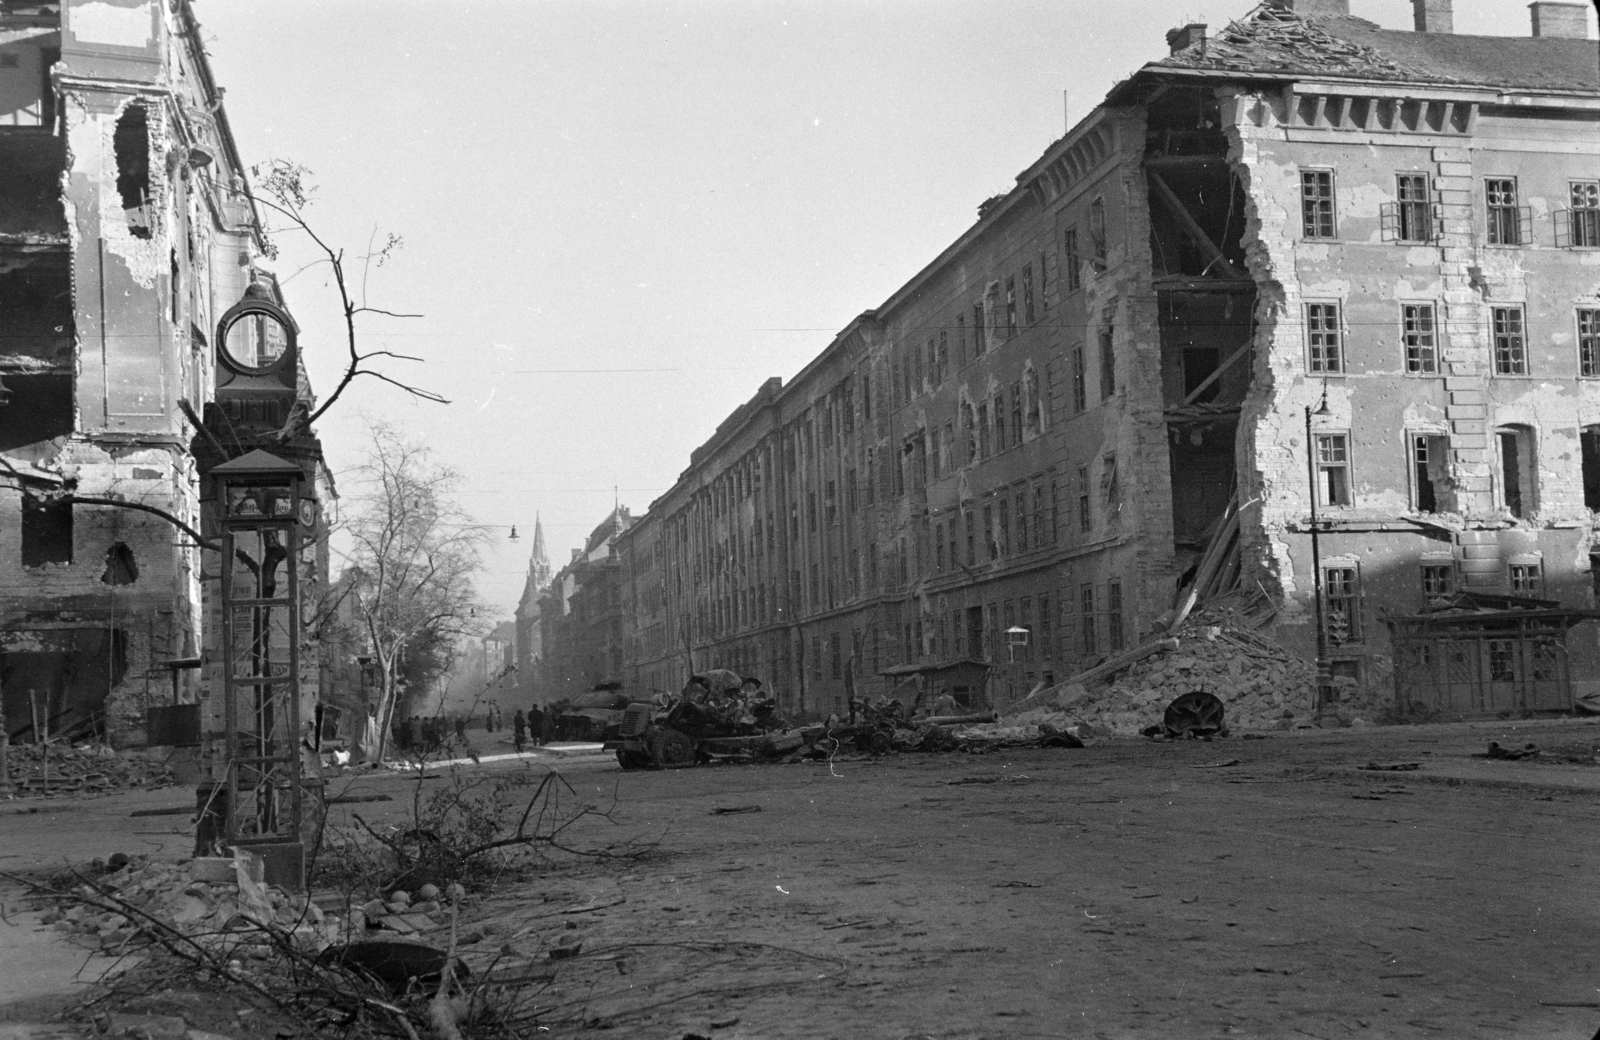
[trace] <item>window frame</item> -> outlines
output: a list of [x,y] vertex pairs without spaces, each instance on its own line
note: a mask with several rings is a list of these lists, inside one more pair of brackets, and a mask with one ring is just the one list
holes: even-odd
[[1568,179],[1569,217],[1568,235],[1570,248],[1600,248],[1600,180]]
[[[1306,371],[1311,374],[1326,376],[1345,374],[1347,370],[1345,344],[1344,312],[1342,300],[1307,300],[1302,303]],[[1313,318],[1313,309],[1332,309],[1331,330],[1325,313],[1318,319]],[[1319,337],[1332,337],[1332,364],[1329,363],[1329,342],[1316,343]]]
[[[1579,374],[1580,378],[1600,378],[1600,307],[1577,307],[1574,313],[1578,352]],[[1588,321],[1588,328],[1586,333],[1585,324],[1586,317]]]
[[1419,562],[1419,577],[1425,604],[1454,594],[1456,584],[1455,567],[1453,561],[1443,560],[1438,561],[1425,559]]
[[1063,255],[1066,268],[1064,280],[1068,293],[1077,292],[1082,286],[1082,274],[1081,267],[1082,257],[1078,235],[1078,226],[1074,223],[1063,230]]
[[1533,561],[1507,562],[1507,588],[1513,594],[1521,594],[1531,596],[1539,596],[1544,589],[1542,559]]
[[[1483,180],[1483,198],[1485,206],[1485,243],[1489,246],[1513,248],[1526,245],[1522,240],[1520,191],[1517,176],[1485,176]],[[1509,185],[1509,201],[1493,202],[1496,190],[1505,191],[1502,185]]]
[[[1299,172],[1299,181],[1301,208],[1301,237],[1309,240],[1326,241],[1338,239],[1337,188],[1335,170],[1327,167],[1300,167]],[[1320,190],[1324,185],[1318,184],[1315,194],[1312,190],[1312,178],[1325,178],[1326,194]]]
[[[1420,301],[1400,301],[1401,341],[1405,374],[1409,376],[1430,377],[1440,375],[1440,355],[1438,309],[1434,301]],[[1420,317],[1424,311],[1427,319],[1414,330],[1411,312],[1414,308]],[[1425,346],[1421,341],[1424,335],[1428,341]]]
[[[1493,376],[1497,378],[1517,378],[1531,375],[1527,336],[1526,307],[1521,302],[1501,305],[1490,305],[1490,340]],[[1515,316],[1516,331],[1501,331],[1502,318],[1509,318]],[[1506,342],[1503,349],[1502,338]]]
[[[1317,476],[1318,505],[1323,508],[1348,508],[1354,506],[1352,451],[1350,431],[1328,430],[1313,433],[1311,449],[1315,452],[1314,465]],[[1330,485],[1329,476],[1334,472],[1342,473],[1342,501],[1334,501],[1334,490]],[[1340,448],[1343,457],[1336,459],[1330,458],[1324,448]]]
[[[1325,634],[1331,646],[1339,647],[1363,642],[1362,605],[1362,587],[1360,567],[1357,562],[1335,562],[1323,563],[1322,580]],[[1346,619],[1346,635],[1340,638],[1333,630],[1334,619],[1340,616]]]
[[[1434,210],[1430,178],[1427,173],[1412,171],[1396,172],[1396,220],[1395,227],[1396,241],[1403,244],[1429,244],[1437,241],[1438,237],[1433,215]],[[1421,198],[1407,198],[1407,182],[1421,182]],[[1422,235],[1407,234],[1408,226],[1420,224]]]

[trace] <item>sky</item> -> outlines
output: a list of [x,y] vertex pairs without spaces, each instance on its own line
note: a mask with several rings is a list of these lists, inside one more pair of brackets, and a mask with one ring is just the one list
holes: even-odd
[[[309,215],[317,232],[356,259],[395,233],[403,244],[383,265],[363,271],[367,304],[423,317],[366,319],[360,345],[422,358],[386,362],[383,371],[449,398],[446,406],[417,400],[376,380],[358,380],[317,426],[335,475],[361,461],[367,417],[395,422],[463,474],[463,506],[493,531],[479,590],[498,618],[509,619],[523,587],[535,516],[542,520],[552,562],[558,569],[618,501],[639,515],[677,479],[697,446],[769,376],[791,377],[855,316],[880,304],[975,221],[978,202],[1014,187],[1016,177],[1121,79],[1165,53],[1165,30],[1196,20],[1219,26],[1252,10],[1252,0],[1197,9],[1166,0],[494,0],[196,0],[195,6],[245,164],[283,158],[310,168],[319,191]],[[346,351],[338,302],[305,242],[281,235],[277,262],[315,391],[329,392],[342,372]],[[1528,36],[1526,0],[1456,0],[1457,33]],[[1409,0],[1352,0],[1352,13],[1391,28],[1411,29]]]

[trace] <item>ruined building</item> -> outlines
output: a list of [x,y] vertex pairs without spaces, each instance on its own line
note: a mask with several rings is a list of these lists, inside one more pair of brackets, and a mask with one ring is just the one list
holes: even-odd
[[986,697],[997,703],[1124,651],[1223,594],[1308,659],[1322,649],[1331,697],[1376,699],[1401,709],[1464,714],[1563,708],[1596,668],[1593,626],[1567,631],[1593,611],[1593,512],[1600,502],[1600,78],[1582,4],[1534,2],[1531,37],[1494,38],[1453,35],[1449,0],[1415,0],[1415,31],[1390,31],[1349,15],[1346,0],[1278,0],[1215,32],[1195,23],[1168,33],[1169,54],[1135,73],[980,210],[977,222],[888,299],[859,317],[791,381],[770,380],[694,453],[677,482],[619,541],[630,624],[630,681],[675,690],[690,669],[726,665],[771,681],[792,711],[842,707],[848,675],[868,693],[888,666],[972,658],[992,664]]
[[[204,515],[202,477],[209,468],[268,445],[315,481],[321,453],[307,432],[284,443],[269,436],[310,392],[281,328],[255,313],[225,345],[215,342],[218,327],[248,295],[274,309],[283,303],[272,280],[253,267],[265,247],[260,222],[188,0],[3,0],[0,4],[0,382],[0,686],[8,731],[26,740],[37,724],[57,734],[102,730],[121,743],[142,743],[150,708],[195,703],[201,691],[202,601],[216,591],[217,556],[199,550],[196,535],[215,536],[214,518]],[[306,580],[326,561],[306,543]]]

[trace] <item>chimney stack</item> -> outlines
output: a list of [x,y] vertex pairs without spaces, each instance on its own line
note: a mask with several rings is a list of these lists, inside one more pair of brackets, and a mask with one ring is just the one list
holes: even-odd
[[1203,23],[1192,23],[1169,30],[1166,35],[1170,53],[1176,54],[1198,44],[1203,54],[1206,35],[1207,25]]
[[1415,31],[1420,32],[1443,34],[1453,34],[1453,19],[1452,0],[1412,0]]
[[1529,5],[1533,36],[1544,38],[1588,39],[1588,4],[1559,2],[1555,0],[1537,0]]

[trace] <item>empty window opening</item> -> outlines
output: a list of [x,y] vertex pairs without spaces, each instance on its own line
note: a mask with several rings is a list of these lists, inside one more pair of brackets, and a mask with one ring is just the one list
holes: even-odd
[[1534,456],[1531,430],[1525,427],[1505,427],[1498,429],[1496,435],[1500,456],[1501,504],[1513,517],[1526,518],[1535,510]]
[[[1182,351],[1182,362],[1185,400],[1194,403],[1206,403],[1215,399],[1221,391],[1221,380],[1213,380],[1207,385],[1206,380],[1216,371],[1221,361],[1220,350],[1215,347],[1185,346]],[[1204,389],[1197,393],[1204,383]]]
[[1448,438],[1443,434],[1423,433],[1411,435],[1410,443],[1413,478],[1413,508],[1423,512],[1448,512],[1453,510],[1454,503],[1448,471]]
[[117,188],[131,233],[137,238],[151,238],[150,200],[149,141],[147,113],[144,105],[136,103],[129,105],[118,119],[114,133],[113,144],[117,170]]
[[138,580],[139,570],[135,555],[129,546],[122,542],[117,542],[109,547],[105,555],[105,569],[100,580],[107,585],[131,585]]
[[70,564],[73,560],[73,513],[70,499],[35,498],[25,493],[22,501],[21,524],[21,550],[23,567],[34,567],[50,564]]
[[1102,329],[1099,335],[1100,357],[1100,390],[1102,400],[1107,400],[1116,393],[1114,342],[1114,330],[1109,326]]
[[[74,378],[71,374],[17,375],[6,373],[3,383],[12,396],[0,413],[0,451],[37,459],[54,452],[48,442],[69,436],[74,430]],[[31,445],[39,446],[32,452],[19,451]]]
[[1582,474],[1585,506],[1591,511],[1600,512],[1600,427],[1592,426],[1582,430],[1580,438],[1582,461]]
[[1334,434],[1315,435],[1316,464],[1318,472],[1318,492],[1323,506],[1347,506],[1351,504],[1351,491],[1348,434]]

